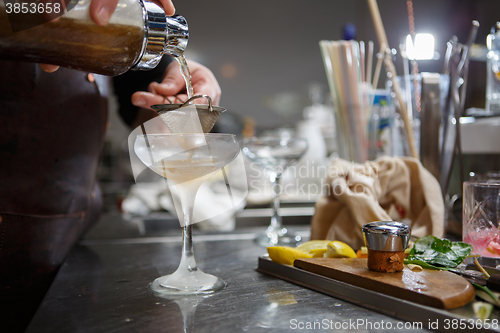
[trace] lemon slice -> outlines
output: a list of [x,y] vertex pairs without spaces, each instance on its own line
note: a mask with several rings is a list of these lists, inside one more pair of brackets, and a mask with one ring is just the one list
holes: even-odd
[[328,243],[326,252],[325,257],[334,258],[355,258],[357,257],[355,252],[350,246],[343,242],[339,241],[333,241],[329,243]]
[[276,246],[272,247],[268,247],[267,249],[269,256],[271,260],[277,263],[282,264],[293,265],[294,260],[300,258],[311,258],[311,255],[300,250],[296,248],[289,247],[283,246]]
[[330,240],[313,240],[304,243],[297,247],[297,249],[309,254],[314,255],[313,251],[318,250],[324,249],[326,253],[327,245],[332,241]]

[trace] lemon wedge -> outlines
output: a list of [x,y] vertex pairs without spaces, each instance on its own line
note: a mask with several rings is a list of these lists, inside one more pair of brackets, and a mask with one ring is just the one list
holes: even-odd
[[284,246],[276,246],[272,247],[268,247],[267,249],[269,256],[271,260],[277,263],[282,264],[293,265],[294,260],[300,258],[311,258],[311,255],[302,251],[297,248],[288,247]]
[[322,253],[326,253],[327,245],[332,241],[330,240],[313,240],[304,243],[297,247],[297,249],[315,256],[315,257],[318,255],[314,255],[316,252],[316,250],[326,250]]
[[343,242],[339,241],[333,241],[327,244],[327,250],[325,256],[325,257],[334,258],[356,258],[357,256],[355,252],[350,246]]
[[313,249],[308,253],[314,257],[323,257],[327,250],[327,248],[321,249]]

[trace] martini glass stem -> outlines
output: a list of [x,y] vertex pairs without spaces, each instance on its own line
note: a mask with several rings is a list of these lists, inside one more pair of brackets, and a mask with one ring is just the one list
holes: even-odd
[[273,211],[271,219],[271,229],[275,230],[276,231],[282,227],[282,218],[280,214],[279,215],[280,203],[280,175],[278,175],[270,177],[272,187],[273,209]]
[[188,272],[197,271],[197,265],[195,260],[193,247],[192,234],[193,224],[183,226],[182,249],[181,260],[179,268],[187,268]]
[[191,191],[183,191],[178,188],[180,196],[183,218],[182,248],[181,259],[180,264],[178,269],[186,270],[186,269],[190,272],[197,271],[197,266],[196,261],[194,256],[194,252],[192,236],[192,232],[193,228],[192,219],[194,207],[195,195],[201,185],[201,181],[199,184],[189,184],[191,188]]

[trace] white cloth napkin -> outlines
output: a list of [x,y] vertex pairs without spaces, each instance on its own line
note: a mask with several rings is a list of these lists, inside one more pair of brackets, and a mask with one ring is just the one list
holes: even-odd
[[417,159],[392,157],[384,157],[362,164],[353,163],[340,159],[333,160],[328,168],[327,182],[329,186],[329,195],[323,197],[315,204],[315,212],[311,224],[311,239],[323,239],[340,240],[356,248],[364,246],[361,229],[364,224],[375,221],[385,221],[396,220],[411,224],[412,234],[417,237],[428,235],[443,237],[444,231],[444,205],[439,184],[429,171],[425,169]]

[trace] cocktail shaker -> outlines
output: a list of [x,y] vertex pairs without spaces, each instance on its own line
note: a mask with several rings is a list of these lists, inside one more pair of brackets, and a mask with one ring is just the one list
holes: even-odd
[[90,0],[71,0],[68,11],[58,18],[31,28],[15,31],[13,24],[19,27],[24,17],[19,14],[13,18],[4,5],[0,2],[0,58],[52,64],[99,74],[114,76],[122,74],[130,69],[145,70],[154,68],[159,62],[163,54],[182,55],[187,45],[189,33],[186,20],[181,16],[166,17],[162,8],[154,3],[140,0],[120,0],[107,25],[99,26],[92,21],[89,14]]

